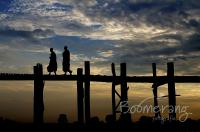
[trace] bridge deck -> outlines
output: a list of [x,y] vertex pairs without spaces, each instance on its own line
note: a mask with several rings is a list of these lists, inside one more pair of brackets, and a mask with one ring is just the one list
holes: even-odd
[[[34,74],[0,74],[0,81],[30,81],[34,80],[35,77]],[[77,75],[43,75],[43,79],[47,81],[76,81],[77,79]],[[127,82],[144,83],[153,83],[154,81],[154,77],[150,76],[127,76]],[[200,83],[200,76],[175,76],[174,79],[175,82],[178,83]],[[94,75],[90,75],[90,81],[101,82],[112,82],[113,77],[112,76]],[[168,79],[167,76],[157,76],[156,79],[156,81],[162,83],[166,83]],[[119,81],[120,81],[120,76],[116,76],[116,80]],[[84,74],[83,77],[84,79]]]

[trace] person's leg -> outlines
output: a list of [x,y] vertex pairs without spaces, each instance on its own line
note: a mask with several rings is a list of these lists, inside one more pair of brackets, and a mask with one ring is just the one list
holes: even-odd
[[49,75],[51,75],[51,72],[49,72]]
[[54,72],[56,76],[56,71],[54,71]]
[[66,71],[70,73],[70,75],[72,75],[72,71],[69,69]]
[[70,69],[69,71],[70,75],[72,75],[72,71]]
[[68,71],[70,74],[71,76],[72,74],[72,70],[70,70],[70,64],[68,64]]

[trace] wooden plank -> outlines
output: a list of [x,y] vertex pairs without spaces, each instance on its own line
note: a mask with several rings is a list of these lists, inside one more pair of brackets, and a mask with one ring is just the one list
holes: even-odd
[[169,109],[169,120],[176,120],[176,113],[175,109],[176,105],[176,93],[175,88],[174,73],[174,64],[171,62],[167,64],[167,69],[168,85],[168,93]]
[[112,87],[112,92],[111,90],[112,94],[112,111],[113,119],[116,120],[116,107],[115,109],[116,105],[115,94],[115,88],[116,84],[115,86],[116,80],[115,82],[116,74],[115,69],[115,65],[113,62],[111,65],[111,68],[113,76]]
[[[33,81],[34,79],[34,74],[7,74],[3,73],[5,74],[0,74],[0,81]],[[55,75],[57,76],[53,75],[49,76],[50,75],[43,75],[43,80],[48,81],[77,81],[77,75]],[[154,80],[153,76],[127,76],[126,78],[127,82],[132,83],[132,82],[137,83],[153,83],[154,81]],[[174,76],[174,79],[175,83],[200,83],[200,76]],[[106,82],[111,83],[112,81],[113,76],[97,75],[89,75],[90,81],[97,82]],[[167,76],[157,76],[156,78],[157,82],[163,83],[167,83]],[[120,81],[120,76],[116,76],[116,79],[119,83]],[[83,75],[83,78],[85,78],[85,75]]]
[[154,82],[153,87],[152,85],[153,90],[154,100],[154,104],[155,118],[159,119],[157,118],[161,117],[160,110],[158,105],[157,94],[158,89],[158,85],[154,85],[155,84],[157,84],[156,76],[157,77],[156,63],[152,63],[152,67],[153,73]]
[[122,114],[126,114],[128,110],[128,102],[127,104],[128,98],[128,90],[126,76],[127,72],[126,74],[126,63],[121,63],[120,67],[121,71],[120,73],[121,75],[121,104],[126,107],[122,107]]
[[78,122],[81,124],[85,123],[84,122],[84,102],[83,104],[84,100],[83,101],[84,97],[83,82],[83,77],[82,79],[83,73],[83,69],[79,68],[77,70],[77,104],[78,118]]
[[86,123],[90,121],[90,114],[91,116],[90,111],[90,63],[91,62],[87,61],[85,63],[85,117]]
[[34,66],[34,76],[35,74],[34,85],[34,111],[33,115],[34,123],[38,125],[43,124],[44,120],[43,118],[44,116],[44,103],[43,98],[44,84],[42,76],[43,76],[43,72],[42,65],[40,64],[36,64],[38,65]]

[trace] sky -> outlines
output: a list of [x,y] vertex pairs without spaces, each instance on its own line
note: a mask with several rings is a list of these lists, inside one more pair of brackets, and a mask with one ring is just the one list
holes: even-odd
[[[199,13],[200,9],[200,1],[194,0],[0,0],[0,72],[11,73],[33,73],[32,67],[37,63],[42,63],[44,67],[44,72],[47,73],[46,68],[49,62],[49,48],[53,47],[57,55],[58,64],[58,74],[63,74],[62,69],[62,57],[63,47],[67,45],[71,53],[71,68],[76,75],[76,69],[83,66],[85,61],[91,61],[91,73],[96,74],[111,75],[110,65],[113,61],[117,67],[117,74],[119,74],[119,64],[123,62],[127,62],[128,75],[152,75],[151,63],[155,62],[158,66],[158,75],[166,75],[166,63],[172,60],[175,64],[175,75],[200,75],[200,64],[199,60],[200,56],[199,48],[200,36],[200,17]],[[21,83],[13,82],[0,82],[1,96],[5,101],[0,103],[3,105],[11,100],[7,99],[12,95],[13,99],[18,99],[23,96],[21,104],[28,95],[30,101],[23,103],[30,104],[26,108],[31,110],[32,86],[32,82]],[[192,107],[199,108],[200,104],[193,100],[199,99],[199,86],[195,84],[188,85],[178,84],[177,89],[183,96],[182,100],[188,98],[190,103],[196,102]],[[95,89],[93,94],[100,94],[96,100],[106,100],[105,95],[110,101],[110,95],[109,90],[105,90],[111,86],[107,84],[94,84]],[[133,84],[136,90],[130,95],[137,99],[136,96],[146,97],[152,95],[150,85],[145,85]],[[51,91],[51,88],[47,89],[50,97],[53,93],[60,97],[60,102],[64,105],[64,101],[67,97],[61,94],[65,91],[64,84],[56,83],[52,85],[52,89],[59,87],[61,89]],[[51,103],[52,99],[46,96],[50,111],[56,109],[52,109],[56,103]],[[76,87],[74,83],[69,83],[70,87]],[[75,98],[76,93],[74,89],[71,92]],[[104,111],[109,111],[107,105]],[[17,120],[23,116],[16,116]],[[0,112],[4,116],[6,112]],[[101,89],[102,85],[107,88]],[[17,111],[15,115],[20,115]],[[49,119],[51,114],[47,114]],[[13,117],[12,114],[7,116]],[[28,91],[25,87],[29,87]],[[62,110],[67,111],[67,108]],[[198,109],[193,109],[194,112]],[[150,93],[144,92],[146,90]]]

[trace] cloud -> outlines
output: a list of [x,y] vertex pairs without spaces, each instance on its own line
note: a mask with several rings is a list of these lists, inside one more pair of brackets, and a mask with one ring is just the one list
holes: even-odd
[[44,30],[40,29],[36,29],[33,31],[29,31],[17,30],[7,27],[0,29],[0,35],[6,37],[21,37],[27,39],[32,39],[36,38],[35,39],[43,38],[52,37],[50,36],[54,35],[54,31],[53,31],[49,29]]
[[107,50],[109,51],[105,51],[101,52],[100,50],[99,55],[103,57],[108,58],[113,56],[113,51],[111,50]]
[[[165,32],[174,32],[174,30],[178,30],[179,32],[183,33],[189,28],[186,26],[191,24],[188,24],[190,20],[183,20],[183,15],[177,15],[180,14],[187,14],[188,16],[192,16],[189,12],[191,9],[186,12],[179,7],[179,3],[172,0],[162,1],[130,1],[132,0],[126,1],[122,0],[118,1],[106,0],[90,0],[86,1],[84,0],[78,1],[66,0],[68,1],[58,0],[47,1],[43,0],[36,1],[28,0],[14,0],[10,6],[9,12],[14,15],[10,20],[5,22],[15,29],[21,30],[25,29],[29,31],[42,28],[54,30],[57,35],[72,36],[77,36],[94,39],[109,40],[119,40],[123,39],[128,40],[133,40],[142,38],[149,39]],[[172,13],[168,12],[173,8],[177,9]],[[194,26],[194,21],[190,22]],[[183,4],[184,8],[187,4]],[[22,24],[23,22],[23,26],[19,26]],[[4,22],[1,23],[5,24]],[[193,30],[189,31],[192,32]]]
[[0,13],[0,20],[4,20],[7,16],[6,14],[2,13]]
[[[30,53],[47,54],[48,52],[48,47],[55,47],[59,55],[62,51],[64,45],[68,45],[72,51],[72,61],[78,65],[81,63],[78,61],[90,60],[97,67],[107,65],[111,62],[117,62],[115,63],[125,62],[130,63],[130,67],[136,65],[133,70],[143,73],[152,69],[143,70],[153,62],[163,64],[171,60],[175,60],[178,64],[182,64],[187,61],[190,62],[194,58],[198,58],[199,26],[200,19],[198,6],[200,2],[194,1],[185,1],[181,0],[177,1],[171,0],[96,0],[40,0],[36,1],[32,0],[13,0],[7,8],[7,12],[1,12],[2,15],[0,24],[3,27],[11,27],[9,28],[1,29],[0,33],[2,36],[6,36],[20,43],[27,43],[26,48],[23,48],[24,44],[18,44],[18,48]],[[14,47],[16,44],[6,38],[1,43],[9,42]],[[33,40],[31,41],[21,40],[20,39]],[[87,52],[89,48],[91,52]],[[140,68],[141,64],[144,68]]]

